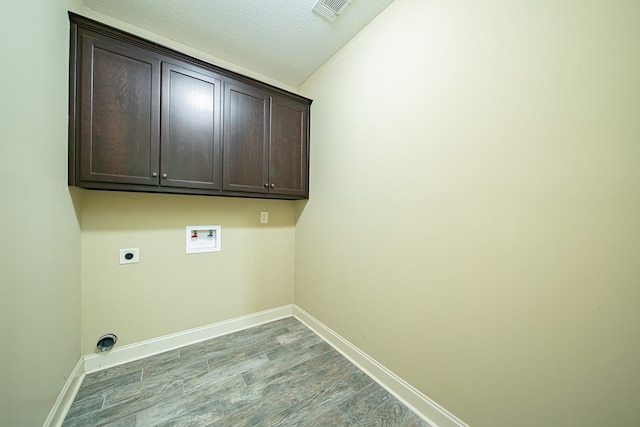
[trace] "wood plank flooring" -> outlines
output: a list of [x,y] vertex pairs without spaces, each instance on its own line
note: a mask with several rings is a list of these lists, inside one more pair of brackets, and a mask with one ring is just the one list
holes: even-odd
[[292,426],[424,426],[429,425],[297,320],[290,317],[87,375],[84,379],[62,427],[93,426],[123,427]]

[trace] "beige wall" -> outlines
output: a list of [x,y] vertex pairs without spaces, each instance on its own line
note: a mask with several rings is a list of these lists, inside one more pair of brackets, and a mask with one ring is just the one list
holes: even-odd
[[0,7],[0,54],[2,61],[0,84],[0,221],[0,332],[2,347],[0,366],[0,424],[15,427],[29,427],[42,425],[69,375],[80,358],[80,228],[67,184],[66,169],[67,147],[67,128],[68,30],[67,7],[80,7],[78,2],[38,0],[29,2],[3,1]]
[[640,3],[631,1],[543,2],[398,0],[299,89],[313,99],[311,197],[296,226],[295,302],[473,427],[640,425],[640,215],[640,25]]
[[[82,209],[82,354],[93,353],[99,336],[113,332],[119,337],[118,346],[134,343],[244,315],[293,303],[295,202],[287,201],[90,191],[84,191]],[[222,243],[220,252],[185,255],[185,227],[189,225],[222,225]],[[140,248],[140,263],[119,265],[119,248]],[[261,210],[269,212],[269,224],[259,223]]]

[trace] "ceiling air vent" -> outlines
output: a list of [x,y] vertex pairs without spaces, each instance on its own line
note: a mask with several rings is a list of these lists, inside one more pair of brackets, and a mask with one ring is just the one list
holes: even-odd
[[323,17],[331,22],[334,22],[337,16],[341,14],[351,1],[352,0],[318,0],[312,10],[316,13]]

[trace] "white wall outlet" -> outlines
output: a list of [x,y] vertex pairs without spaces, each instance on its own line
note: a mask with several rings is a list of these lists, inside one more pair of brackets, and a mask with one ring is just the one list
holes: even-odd
[[269,213],[265,211],[262,211],[260,215],[260,223],[266,224],[267,222],[268,224],[268,217]]
[[124,264],[137,263],[139,262],[139,248],[130,248],[126,249],[120,249],[119,254],[120,264]]

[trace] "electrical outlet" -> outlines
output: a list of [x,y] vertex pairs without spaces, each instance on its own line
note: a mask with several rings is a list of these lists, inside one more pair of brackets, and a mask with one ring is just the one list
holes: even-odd
[[131,248],[127,249],[120,249],[119,253],[120,253],[119,260],[120,258],[120,264],[124,264],[137,263],[139,262],[139,249],[137,248]]
[[269,213],[264,211],[262,211],[260,217],[260,223],[266,224],[267,222],[268,224],[268,217]]

